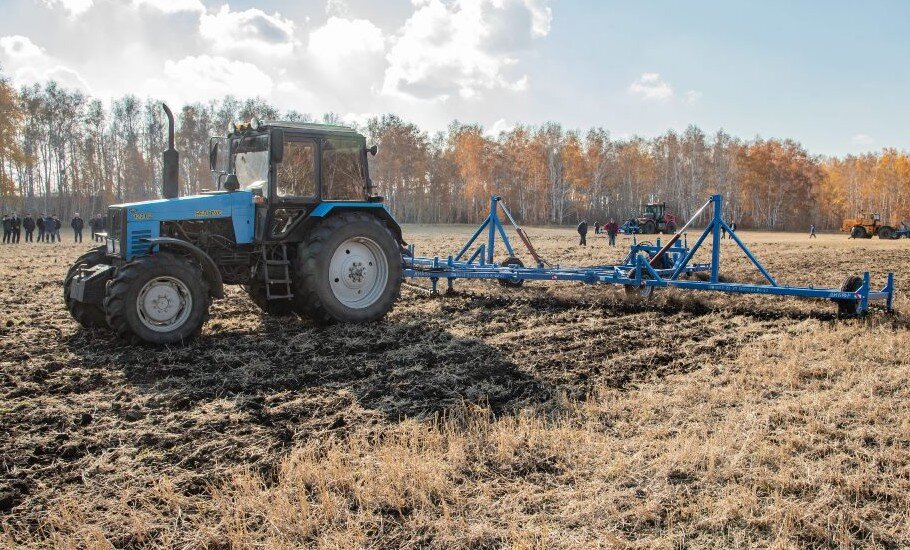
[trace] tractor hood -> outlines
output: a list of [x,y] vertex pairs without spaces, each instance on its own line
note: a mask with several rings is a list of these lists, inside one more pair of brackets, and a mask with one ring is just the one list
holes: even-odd
[[116,225],[123,227],[113,231],[112,237],[118,241],[122,240],[125,259],[130,259],[133,255],[140,254],[147,248],[147,240],[160,236],[161,222],[218,219],[229,219],[234,229],[234,237],[237,244],[247,244],[253,241],[254,231],[254,215],[255,209],[253,193],[248,191],[237,191],[233,192],[214,192],[198,195],[138,202],[117,204],[110,207],[111,219],[123,220]]
[[126,222],[172,221],[181,220],[225,218],[238,214],[247,214],[253,209],[253,193],[246,191],[215,192],[198,195],[138,202],[116,204],[110,207],[127,210]]

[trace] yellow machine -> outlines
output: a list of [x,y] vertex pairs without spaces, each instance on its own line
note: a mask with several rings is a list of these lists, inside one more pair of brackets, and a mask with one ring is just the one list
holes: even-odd
[[896,229],[893,225],[882,224],[880,213],[861,213],[855,218],[848,218],[843,221],[841,231],[850,233],[850,237],[855,238],[871,238],[876,234],[882,239],[891,239],[895,237]]

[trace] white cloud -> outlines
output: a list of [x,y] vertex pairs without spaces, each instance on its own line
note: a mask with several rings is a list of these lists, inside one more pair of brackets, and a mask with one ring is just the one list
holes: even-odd
[[524,0],[524,4],[531,14],[532,18],[532,33],[537,37],[544,37],[549,34],[552,17],[552,12],[550,7],[546,5],[546,0]]
[[215,14],[205,13],[201,16],[199,30],[201,36],[209,41],[217,51],[227,51],[234,50],[248,53],[253,52],[264,56],[273,55],[290,55],[295,46],[293,21],[285,18],[277,12],[270,15],[256,8],[232,13],[229,5],[224,4]]
[[439,0],[415,0],[415,11],[401,29],[387,55],[388,65],[382,89],[385,94],[424,99],[446,99],[455,94],[465,98],[477,97],[483,90],[500,89],[524,90],[528,86],[525,75],[510,75],[510,69],[518,62],[516,55],[528,47],[531,40],[548,35],[551,16],[549,9],[542,0],[459,0],[450,4]]
[[685,94],[685,101],[690,104],[698,102],[703,96],[702,92],[694,90],[688,90]]
[[268,97],[274,86],[273,79],[254,64],[240,61],[232,60],[219,56],[200,55],[186,57],[177,61],[169,60],[164,63],[163,79],[152,79],[149,83],[152,92],[159,96],[184,102],[189,102],[218,99],[229,93],[241,98],[254,97]]
[[42,0],[44,4],[52,8],[63,7],[73,18],[83,13],[92,7],[94,3],[93,0]]
[[665,81],[661,78],[659,73],[643,73],[639,79],[632,83],[629,87],[629,91],[634,94],[645,100],[664,101],[671,99],[674,95],[674,91],[670,84]]
[[354,68],[367,62],[361,57],[366,54],[377,53],[383,53],[385,46],[385,39],[381,30],[371,22],[363,19],[356,19],[350,20],[337,17],[330,17],[324,26],[320,27],[312,32],[309,37],[308,52],[316,62],[327,68],[348,73]]
[[133,5],[139,7],[145,6],[169,14],[183,12],[205,12],[205,7],[200,0],[133,0]]
[[44,83],[54,80],[64,88],[77,89],[87,93],[91,93],[91,88],[78,71],[66,66],[45,52],[43,48],[35,44],[27,37],[18,35],[0,37],[0,60],[11,71],[13,83],[18,86],[36,83]]
[[75,70],[62,65],[57,65],[42,69],[31,67],[23,67],[15,71],[13,75],[13,80],[16,85],[23,85],[36,83],[43,84],[54,80],[61,88],[78,90],[90,95],[92,91],[86,80]]
[[852,144],[863,147],[868,147],[873,146],[876,142],[875,138],[869,135],[863,133],[859,133],[852,137]]
[[501,133],[510,131],[515,128],[515,125],[507,122],[504,118],[501,118],[496,120],[490,128],[486,132],[488,136],[494,137],[498,137]]
[[25,61],[43,58],[46,56],[43,49],[36,45],[27,37],[19,35],[8,36],[0,37],[0,49],[3,53],[5,58],[14,61]]

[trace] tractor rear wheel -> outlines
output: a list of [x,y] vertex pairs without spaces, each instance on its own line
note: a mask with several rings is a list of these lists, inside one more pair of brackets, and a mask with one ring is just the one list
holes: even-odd
[[191,339],[198,335],[208,318],[210,301],[209,288],[201,269],[192,261],[182,256],[163,252],[141,257],[119,268],[108,286],[104,304],[108,324],[121,337],[133,343],[141,341],[153,344],[172,344]]
[[393,306],[399,294],[402,278],[402,262],[400,246],[391,232],[381,220],[371,214],[360,212],[350,212],[326,219],[313,229],[299,245],[295,267],[295,311],[318,322],[367,322],[382,318]]
[[650,220],[641,225],[641,232],[645,234],[657,234],[657,227],[654,221]]
[[[517,288],[522,286],[524,282],[524,279],[498,279],[499,284],[505,287]],[[514,266],[515,267],[524,267],[523,263],[518,257],[510,257],[503,261],[501,265],[504,267]]]
[[76,275],[79,269],[89,268],[106,263],[106,247],[102,246],[93,249],[79,257],[69,269],[64,279],[63,286],[63,296],[65,304],[72,317],[84,328],[94,328],[107,327],[105,312],[100,304],[87,303],[78,301],[70,298],[70,285],[72,280]]
[[878,235],[880,239],[894,239],[894,231],[895,231],[892,227],[888,226],[883,226],[878,230]]
[[850,237],[855,238],[853,239],[867,238],[868,236],[866,229],[862,226],[854,226],[851,230]]
[[[846,318],[847,317],[855,317],[859,316],[860,303],[858,300],[849,299],[845,300],[834,300],[838,308],[838,317]],[[839,289],[844,292],[855,292],[861,288],[863,284],[863,278],[858,276],[853,275],[845,278]]]

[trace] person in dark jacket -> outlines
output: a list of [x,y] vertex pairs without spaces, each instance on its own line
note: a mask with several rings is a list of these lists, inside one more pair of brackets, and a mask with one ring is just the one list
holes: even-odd
[[595,235],[597,235],[601,233],[601,227],[602,227],[599,221],[595,221],[594,227],[594,231]]
[[615,247],[616,237],[619,231],[619,227],[617,223],[611,218],[608,224],[607,223],[606,229],[608,236],[608,242],[609,246]]
[[46,214],[42,214],[41,216],[37,217],[36,222],[36,226],[38,230],[38,242],[43,242],[45,238],[45,224]]
[[20,242],[22,225],[22,219],[14,212],[11,219],[12,221],[12,233],[11,242],[18,243]]
[[577,231],[580,236],[580,246],[586,246],[586,237],[588,229],[588,224],[583,218],[577,227]]
[[58,243],[62,241],[60,230],[62,228],[62,224],[58,217],[55,214],[52,218],[53,226],[54,230],[53,233]]
[[71,221],[71,227],[74,232],[74,242],[82,242],[82,233],[84,226],[84,221],[81,217],[77,212]]
[[44,220],[45,237],[45,241],[50,243],[54,242],[56,233],[56,229],[54,219],[51,215],[45,215]]
[[34,219],[31,214],[32,213],[27,213],[23,220],[22,225],[25,232],[25,242],[34,242],[34,238],[33,235],[36,224]]
[[10,215],[3,215],[3,243],[7,245],[10,241],[12,233],[12,221]]

